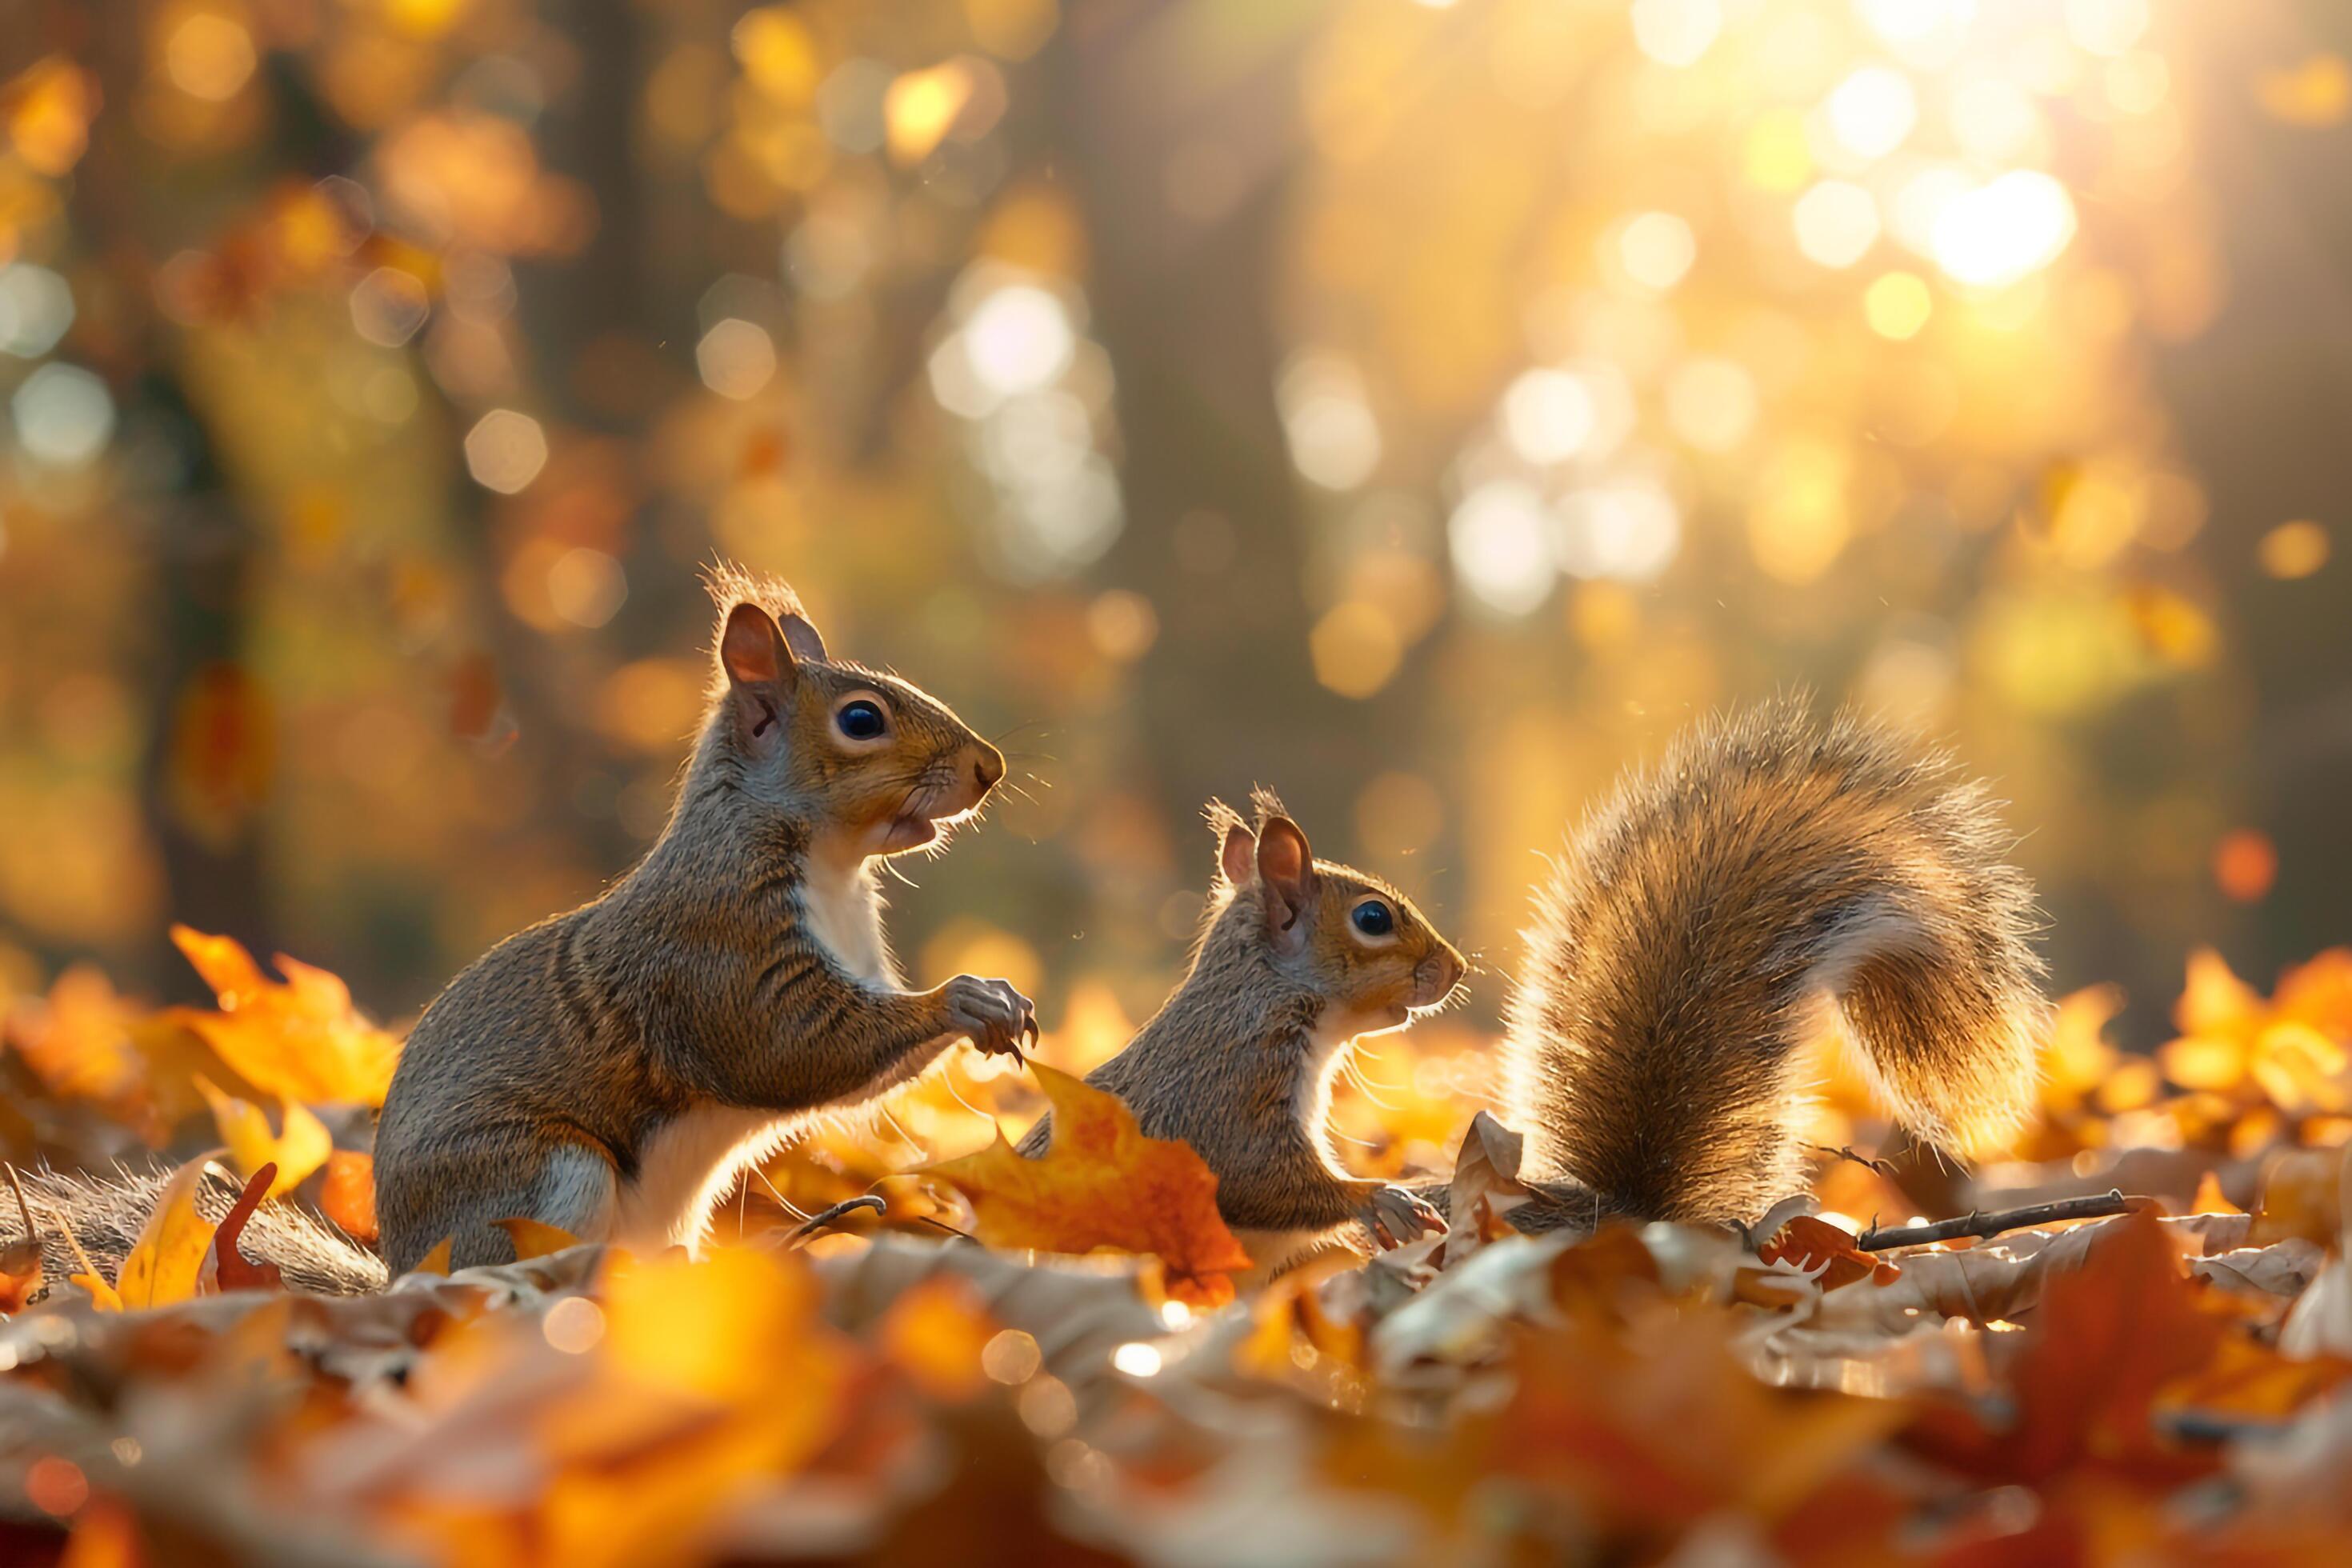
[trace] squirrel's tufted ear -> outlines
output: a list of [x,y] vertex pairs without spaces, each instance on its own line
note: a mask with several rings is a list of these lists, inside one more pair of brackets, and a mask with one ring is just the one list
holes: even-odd
[[793,674],[794,656],[776,621],[760,605],[745,601],[730,607],[720,638],[719,658],[732,687],[759,684],[778,684],[789,681]]
[[1256,874],[1265,889],[1268,933],[1278,944],[1292,952],[1304,943],[1307,933],[1301,918],[1318,892],[1318,879],[1306,835],[1288,816],[1273,816],[1260,825],[1256,843]]
[[719,642],[719,658],[729,680],[728,699],[737,736],[757,753],[764,754],[782,743],[783,727],[780,721],[779,701],[796,677],[794,656],[776,621],[756,604],[741,601],[730,609]]
[[1223,880],[1236,887],[1246,887],[1254,881],[1255,874],[1256,839],[1246,826],[1235,819],[1226,827],[1220,846],[1219,866]]
[[778,619],[781,633],[793,656],[797,659],[822,663],[827,661],[827,654],[822,636],[814,626],[801,614],[787,612]]

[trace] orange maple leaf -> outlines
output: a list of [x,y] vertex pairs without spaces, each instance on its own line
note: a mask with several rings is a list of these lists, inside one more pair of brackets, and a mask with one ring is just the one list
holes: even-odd
[[173,1008],[169,1015],[196,1031],[230,1067],[258,1088],[310,1104],[354,1102],[382,1107],[401,1043],[355,1010],[348,988],[337,975],[278,954],[277,963],[287,978],[283,983],[268,979],[241,943],[174,925],[172,939],[219,997],[219,1012]]
[[992,1247],[1083,1254],[1098,1247],[1159,1256],[1167,1267],[1171,1294],[1196,1303],[1214,1304],[1232,1298],[1228,1271],[1247,1268],[1252,1260],[1225,1225],[1215,1205],[1216,1178],[1188,1143],[1144,1137],[1131,1110],[1118,1098],[1039,1062],[1030,1066],[1052,1107],[1055,1135],[1043,1158],[1024,1159],[999,1133],[991,1147],[928,1168],[927,1173],[957,1186],[974,1205],[979,1239]]

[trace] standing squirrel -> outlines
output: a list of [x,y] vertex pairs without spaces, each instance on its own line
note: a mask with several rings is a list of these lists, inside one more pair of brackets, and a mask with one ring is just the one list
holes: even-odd
[[[1465,970],[1465,960],[1403,895],[1372,875],[1314,858],[1305,834],[1269,791],[1254,793],[1255,826],[1221,802],[1207,808],[1219,849],[1210,903],[1185,980],[1125,1048],[1086,1079],[1126,1100],[1146,1136],[1188,1142],[1218,1177],[1218,1208],[1255,1258],[1270,1265],[1297,1255],[1351,1222],[1400,1242],[1444,1222],[1436,1209],[1402,1187],[1348,1176],[1328,1155],[1323,1136],[1332,1082],[1356,1037],[1399,1028],[1451,995]],[[1026,1156],[1043,1155],[1051,1140],[1050,1116],[1031,1129],[1018,1148]]]
[[[1964,1150],[2013,1129],[2030,1103],[2044,1011],[2028,880],[2002,860],[2009,842],[1980,784],[1953,780],[1948,758],[1915,753],[1891,734],[1846,716],[1823,730],[1790,698],[1697,726],[1591,815],[1536,899],[1523,975],[1510,1007],[1502,1121],[1527,1134],[1523,1175],[1538,1194],[1509,1215],[1521,1229],[1590,1228],[1609,1216],[1697,1222],[1753,1218],[1801,1182],[1802,1047],[1826,1017],[1839,1017],[1883,1100],[1922,1137]],[[1358,994],[1373,974],[1412,973],[1426,984],[1390,981],[1381,1028],[1447,994],[1461,961],[1406,901],[1364,874],[1309,859],[1299,830],[1262,795],[1253,864],[1247,827],[1212,808],[1221,833],[1220,872],[1192,973],[1134,1042],[1087,1078],[1128,1100],[1147,1134],[1185,1137],[1217,1174],[1219,1207],[1261,1266],[1275,1266],[1360,1219],[1380,1243],[1408,1240],[1447,1196],[1442,1183],[1410,1193],[1346,1177],[1325,1151],[1328,1086],[1355,1019],[1306,999]],[[1397,959],[1361,942],[1363,908],[1376,903]],[[1041,1153],[1050,1134],[1038,1130],[1022,1146]]]
[[[857,1106],[917,1075],[958,1037],[1004,1053],[1036,1033],[1031,1004],[1007,982],[961,975],[928,992],[903,989],[884,939],[875,860],[938,843],[945,826],[977,810],[1005,771],[1003,757],[941,703],[908,682],[832,658],[788,586],[722,569],[710,584],[720,611],[711,694],[668,826],[640,864],[595,901],[509,937],[457,976],[425,1013],[404,1046],[375,1140],[382,1262],[278,1205],[257,1211],[247,1244],[301,1289],[355,1291],[412,1268],[446,1237],[457,1268],[510,1260],[513,1245],[493,1222],[514,1215],[643,1249],[699,1243],[711,1208],[742,1173],[811,1114]],[[161,1178],[99,1183],[47,1172],[33,1185],[44,1206],[60,1208],[94,1257],[127,1253]]]

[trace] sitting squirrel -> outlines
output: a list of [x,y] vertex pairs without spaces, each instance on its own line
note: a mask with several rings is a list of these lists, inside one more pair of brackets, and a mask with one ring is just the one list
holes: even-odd
[[[2011,1131],[2030,1103],[2043,1013],[2027,879],[2000,858],[2009,843],[1979,784],[1953,782],[1947,758],[1915,755],[1891,735],[1846,717],[1822,731],[1791,699],[1692,730],[1591,816],[1538,897],[1523,975],[1510,1007],[1502,1121],[1527,1134],[1523,1175],[1538,1193],[1508,1216],[1522,1230],[1593,1226],[1610,1216],[1700,1222],[1752,1218],[1801,1184],[1800,1048],[1828,1013],[1839,1016],[1887,1106],[1921,1136],[1962,1149]],[[1329,1085],[1352,1033],[1394,1027],[1448,994],[1462,961],[1403,898],[1363,873],[1311,858],[1299,828],[1262,794],[1255,832],[1216,806],[1220,867],[1193,967],[1163,1010],[1087,1081],[1122,1096],[1148,1134],[1190,1141],[1217,1175],[1219,1208],[1261,1268],[1276,1268],[1360,1221],[1377,1242],[1400,1242],[1438,1224],[1443,1183],[1409,1192],[1349,1177],[1328,1157],[1324,1138]],[[1051,1131],[1041,1123],[1021,1150],[1042,1153]]]
[[[698,1243],[713,1203],[810,1113],[857,1106],[918,1074],[958,1037],[1005,1053],[1036,1032],[1031,1004],[1005,981],[959,976],[928,992],[903,989],[885,942],[875,860],[936,843],[944,825],[975,811],[1004,773],[1003,758],[940,701],[905,681],[831,658],[789,587],[723,570],[711,582],[720,612],[712,692],[668,826],[640,864],[597,900],[509,938],[460,974],[426,1010],[404,1046],[375,1141],[382,1261],[285,1205],[264,1206],[246,1232],[249,1251],[279,1264],[297,1289],[352,1292],[412,1268],[447,1237],[454,1268],[509,1260],[513,1247],[494,1221],[514,1215],[643,1249]],[[119,1264],[152,1205],[160,1177],[115,1184],[46,1172],[32,1186],[43,1207],[61,1208],[85,1247]]]
[[[1228,1225],[1261,1266],[1279,1264],[1353,1221],[1398,1240],[1444,1225],[1440,1213],[1402,1187],[1349,1177],[1331,1162],[1322,1139],[1333,1079],[1355,1038],[1404,1026],[1414,1014],[1441,1005],[1464,975],[1465,961],[1403,895],[1373,876],[1313,858],[1307,837],[1269,791],[1255,793],[1255,827],[1220,802],[1207,808],[1219,849],[1210,904],[1186,979],[1128,1046],[1086,1078],[1128,1102],[1146,1136],[1188,1142],[1218,1177],[1217,1204]],[[1050,1115],[1031,1128],[1017,1151],[1042,1156],[1052,1138]]]

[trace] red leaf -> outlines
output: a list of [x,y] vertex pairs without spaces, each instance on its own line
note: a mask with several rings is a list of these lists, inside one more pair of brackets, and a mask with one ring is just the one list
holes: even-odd
[[213,1235],[215,1281],[221,1290],[284,1289],[281,1269],[268,1260],[247,1260],[237,1246],[244,1227],[268,1193],[278,1171],[274,1162],[257,1169]]

